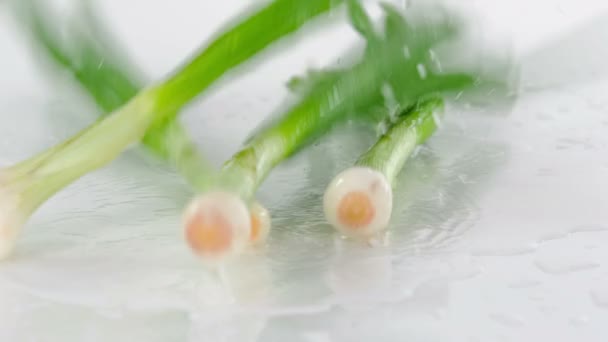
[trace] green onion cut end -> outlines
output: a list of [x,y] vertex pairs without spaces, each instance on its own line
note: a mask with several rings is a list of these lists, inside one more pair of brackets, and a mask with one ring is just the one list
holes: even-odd
[[230,257],[240,254],[246,246],[251,235],[251,223],[249,211],[244,201],[232,193],[220,191],[204,193],[196,198],[188,205],[184,214],[183,221],[186,241],[194,253],[204,261],[213,263],[222,261]]
[[392,211],[392,191],[389,181],[382,173],[367,167],[356,166],[343,171],[334,178],[327,188],[323,199],[325,216],[329,223],[341,233],[349,237],[369,239],[384,231],[389,223]]

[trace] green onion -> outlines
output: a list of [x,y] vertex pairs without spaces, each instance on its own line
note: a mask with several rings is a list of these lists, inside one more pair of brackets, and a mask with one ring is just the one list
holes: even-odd
[[426,141],[434,132],[437,128],[437,122],[443,113],[444,108],[442,100],[435,98],[420,103],[400,117],[376,143],[360,157],[355,166],[340,173],[331,181],[326,190],[323,200],[326,219],[338,230],[346,236],[354,237],[371,238],[384,230],[389,223],[392,210],[392,188],[397,176],[416,147]]
[[[15,239],[21,227],[32,213],[51,196],[84,175],[108,164],[129,146],[144,138],[150,128],[153,132],[146,140],[149,145],[176,147],[183,151],[182,144],[188,144],[183,134],[171,135],[154,132],[168,127],[175,130],[178,125],[166,125],[175,119],[179,110],[196,96],[228,72],[260,52],[277,40],[296,31],[309,21],[339,4],[337,0],[276,0],[245,19],[221,35],[166,80],[143,89],[106,117],[64,142],[0,172],[0,257],[5,257],[12,251]],[[215,197],[236,204],[231,207],[231,219],[222,223],[229,222],[233,239],[229,244],[230,249],[241,247],[250,235],[249,210],[237,200],[220,194]],[[221,241],[222,235],[208,236],[213,241]],[[210,182],[204,181],[198,187],[206,187]],[[175,141],[165,141],[171,137],[177,137]]]
[[[423,78],[418,73],[417,66],[424,61],[403,57],[403,46],[409,44],[413,56],[426,56],[430,48],[454,34],[455,28],[440,31],[436,24],[423,26],[411,27],[406,33],[389,31],[385,38],[375,34],[372,38],[368,38],[368,47],[361,60],[350,68],[329,72],[297,85],[305,85],[302,99],[253,135],[244,147],[224,164],[216,191],[225,194],[229,193],[239,197],[245,203],[250,202],[257,189],[273,168],[325,134],[336,125],[343,123],[348,119],[367,119],[374,114],[365,109],[376,104],[386,84],[399,91],[399,103],[406,107],[412,106],[421,98],[445,91],[465,89],[473,84],[474,76],[463,74],[435,74],[431,72]],[[224,205],[210,198],[218,195],[215,191],[208,196],[204,194],[192,204],[185,216],[185,223],[188,233],[197,230],[195,221],[207,214],[199,214]],[[387,6],[387,30],[402,29],[406,25],[404,17],[395,17],[395,12]],[[356,15],[351,21],[362,22],[365,13],[354,0],[349,3]],[[359,31],[367,30],[372,24],[355,24]],[[398,18],[402,23],[393,23]],[[438,26],[442,29],[449,26]]]

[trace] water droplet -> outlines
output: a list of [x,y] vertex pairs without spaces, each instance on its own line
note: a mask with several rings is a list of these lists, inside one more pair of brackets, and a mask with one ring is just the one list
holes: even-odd
[[585,315],[581,315],[583,316],[574,317],[569,320],[571,325],[576,326],[581,326],[587,324],[589,321],[589,317]]
[[510,314],[502,313],[492,313],[494,314],[489,314],[489,317],[493,319],[495,321],[507,327],[519,327],[524,325],[524,322],[522,318]]
[[437,202],[440,206],[443,206],[445,202],[445,196],[443,192],[439,191],[437,194],[436,198]]
[[597,262],[565,262],[559,261],[559,262],[548,260],[536,260],[535,263],[538,269],[539,269],[545,273],[553,275],[559,275],[571,273],[584,271],[596,268],[600,266]]
[[476,182],[472,181],[468,180],[468,179],[467,175],[463,174],[461,174],[457,176],[457,177],[463,185],[464,184],[473,184]]
[[441,127],[442,123],[442,122],[441,118],[437,112],[433,112],[432,116],[436,127]]
[[410,50],[408,46],[404,46],[403,49],[403,54],[406,59],[410,59],[411,57],[411,55]]
[[537,171],[537,176],[542,177],[547,177],[552,176],[556,173],[555,172],[553,169],[549,168],[539,168]]
[[575,227],[571,230],[571,233],[596,232],[601,232],[608,231],[608,227],[600,225],[590,224],[585,224],[583,225],[579,225]]
[[544,313],[546,315],[552,315],[557,309],[554,305],[550,305],[544,304],[539,307],[540,311]]
[[608,293],[606,290],[602,290],[596,289],[597,290],[593,290],[590,292],[591,298],[593,302],[596,306],[601,308],[608,309]]
[[376,128],[376,132],[378,136],[384,135],[385,134],[387,130],[387,126],[388,126],[386,122],[384,121],[380,121],[382,122],[379,122]]
[[594,250],[598,248],[598,246],[593,244],[586,244],[584,247],[585,249],[590,250]]
[[397,109],[399,105],[396,99],[392,86],[387,82],[386,82],[382,85],[381,92],[382,93],[384,100],[384,104],[386,108],[391,116],[397,116]]
[[330,108],[334,108],[334,107],[338,106],[341,99],[340,97],[340,93],[337,87],[333,87],[332,90],[332,94],[331,92],[329,100],[330,104]]
[[529,245],[518,247],[500,249],[496,248],[488,249],[490,248],[482,248],[471,251],[471,255],[476,256],[517,256],[522,255],[531,254],[537,251],[538,247],[538,243],[530,243]]
[[443,71],[441,63],[438,58],[438,57],[434,51],[433,49],[429,50],[429,56],[431,61],[432,61],[437,72],[441,72]]
[[541,121],[549,121],[553,120],[553,117],[551,115],[544,113],[537,113],[536,118]]
[[427,78],[427,72],[426,67],[422,64],[421,63],[417,65],[417,70],[419,75],[422,80],[423,78],[423,80]]
[[306,332],[302,334],[302,338],[307,342],[331,342],[331,338],[327,332]]
[[526,289],[538,286],[542,284],[540,281],[527,279],[524,279],[513,283],[509,285],[510,288],[515,289]]
[[433,316],[437,319],[445,319],[447,316],[447,310],[444,308],[439,308],[433,311]]

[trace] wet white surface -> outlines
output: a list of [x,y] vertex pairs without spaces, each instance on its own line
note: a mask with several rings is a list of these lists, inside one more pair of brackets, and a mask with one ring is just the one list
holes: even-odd
[[[506,2],[466,1],[481,14],[484,23],[509,34],[522,65],[522,94],[509,111],[452,105],[441,130],[406,167],[395,190],[395,213],[388,245],[371,249],[338,239],[322,219],[323,187],[371,142],[371,133],[363,139],[346,129],[275,170],[258,195],[272,212],[274,229],[266,250],[253,252],[218,275],[203,270],[180,239],[179,212],[191,194],[175,174],[133,150],[103,170],[87,176],[49,201],[26,226],[14,257],[0,266],[0,341],[292,341],[315,342],[370,341],[605,341],[608,336],[608,215],[608,105],[606,71],[608,27],[602,14],[608,7],[598,1],[517,1]],[[40,73],[29,50],[20,44],[4,8],[0,3],[0,90],[0,162],[9,164],[67,137],[95,119],[94,109],[62,85]],[[218,164],[230,155],[255,123],[283,101],[285,79],[311,65],[323,65],[340,53],[354,35],[344,26],[336,26],[319,38],[301,40],[293,52],[280,55],[240,80],[192,105],[184,117],[203,150]],[[170,70],[210,31],[243,4],[239,1],[186,1],[162,2],[108,0],[99,3],[147,74],[158,77]]]

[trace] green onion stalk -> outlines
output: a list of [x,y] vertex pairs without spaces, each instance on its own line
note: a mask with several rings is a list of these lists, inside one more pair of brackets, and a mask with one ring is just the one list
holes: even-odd
[[[142,82],[135,76],[134,67],[129,65],[126,56],[117,61],[116,55],[117,47],[91,13],[89,8],[84,8],[80,16],[87,21],[88,33],[78,29],[71,31],[72,36],[66,39],[71,45],[70,50],[57,40],[58,33],[42,17],[43,7],[39,4],[28,8],[24,18],[35,42],[56,65],[70,71],[79,85],[85,89],[102,110],[102,115],[111,112],[130,100],[142,87]],[[216,171],[198,152],[191,138],[177,120],[172,120],[164,125],[147,131],[142,141],[147,150],[176,168],[196,191],[202,191],[212,183]],[[249,208],[251,225],[250,243],[260,245],[268,236],[271,226],[271,219],[268,211],[259,201],[254,201]]]
[[[423,56],[427,56],[431,48],[455,35],[457,28],[446,23],[432,24],[424,23],[418,26],[409,26],[406,20],[392,7],[385,5],[385,35],[376,34],[369,18],[357,1],[348,1],[353,26],[367,39],[367,48],[360,60],[349,68],[329,72],[325,75],[315,74],[314,80],[304,81],[308,86],[301,99],[268,124],[257,131],[234,156],[225,163],[220,173],[217,189],[223,194],[233,194],[244,203],[249,203],[262,182],[276,166],[325,134],[337,125],[345,122],[349,119],[370,119],[371,111],[361,110],[376,105],[383,88],[389,85],[394,92],[396,99],[403,108],[411,107],[421,99],[447,91],[460,91],[474,85],[474,75],[460,73],[437,74],[430,71],[422,77],[418,72],[420,63],[424,63]],[[234,203],[221,204],[224,199],[211,194],[202,196],[190,205],[185,217],[187,234],[194,240],[205,228],[198,220],[225,207],[237,207]],[[226,209],[211,222],[216,225],[224,225],[230,218],[230,210]],[[417,141],[427,135],[430,128],[422,126],[425,130],[415,137]],[[403,46],[409,46],[411,57],[404,57]],[[405,140],[412,139],[412,133],[407,133]],[[400,147],[400,152],[406,155],[405,147]],[[398,162],[390,161],[391,166]]]
[[[164,80],[141,89],[125,103],[108,115],[69,139],[30,158],[0,171],[0,256],[5,257],[10,255],[19,231],[36,209],[56,193],[84,175],[107,165],[129,147],[144,138],[148,146],[157,146],[159,152],[171,155],[164,148],[178,146],[177,150],[184,151],[183,145],[191,146],[179,125],[170,125],[182,108],[219,79],[278,40],[298,30],[310,20],[327,12],[341,2],[334,0],[312,0],[303,2],[296,0],[275,0],[231,27]],[[223,249],[238,249],[246,244],[250,235],[249,209],[237,199],[215,191],[216,196],[234,204],[229,215],[233,230],[228,234],[202,233],[213,244],[202,246],[203,252],[213,255],[218,251],[217,246],[228,247]],[[202,181],[199,188],[211,187],[213,182]],[[200,167],[204,175],[212,172],[205,167]],[[219,216],[213,214],[208,216],[214,219]],[[199,224],[206,225],[205,217]],[[273,30],[267,30],[271,22]],[[224,239],[231,234],[229,242]],[[77,77],[88,77],[84,73]]]
[[[436,131],[438,122],[445,112],[440,90],[462,91],[471,85],[471,79],[480,84],[482,80],[493,86],[503,86],[508,82],[507,73],[500,74],[497,80],[485,79],[479,75],[457,75],[439,76],[432,72],[433,68],[428,57],[435,42],[442,37],[454,37],[458,23],[449,19],[429,24],[433,28],[416,33],[412,26],[407,23],[393,7],[386,5],[382,6],[386,14],[384,26],[384,35],[377,34],[367,15],[355,1],[348,1],[349,9],[354,26],[367,40],[370,47],[368,51],[370,58],[381,59],[382,54],[389,53],[396,56],[400,51],[408,61],[417,61],[397,67],[385,62],[389,72],[385,89],[389,89],[397,117],[390,116],[383,122],[388,122],[388,129],[367,152],[361,155],[353,167],[340,173],[329,183],[323,198],[324,213],[328,222],[344,235],[369,241],[381,234],[389,225],[392,212],[392,190],[397,176],[417,146],[422,144]],[[497,65],[501,71],[509,71],[502,65]],[[416,95],[412,96],[412,89],[417,89]],[[410,75],[417,74],[417,78]],[[391,50],[396,48],[402,51]]]
[[[364,10],[354,1],[348,1],[352,21],[358,32],[367,39],[369,46],[368,53],[371,58],[379,58],[382,53],[396,54],[401,52],[407,60],[415,62],[398,68],[389,65],[386,70],[394,70],[389,76],[385,86],[389,91],[397,117],[387,117],[388,129],[367,152],[360,157],[353,167],[338,174],[329,184],[323,197],[323,206],[326,220],[345,236],[371,240],[384,230],[389,223],[392,211],[392,187],[396,177],[417,145],[422,144],[436,129],[436,119],[443,114],[443,102],[437,91],[442,90],[462,90],[470,85],[471,79],[439,78],[434,74],[428,74],[429,64],[427,59],[432,47],[430,43],[441,36],[454,37],[454,31],[449,21],[436,23],[434,28],[415,35],[411,25],[402,19],[401,15],[393,8],[387,5],[382,5],[386,14],[384,26],[384,35],[379,35]],[[411,96],[411,91],[416,88],[420,90],[416,96]],[[391,50],[396,47],[402,51]],[[432,100],[422,101],[425,97]]]
[[433,98],[428,100],[422,101],[400,116],[377,141],[369,150],[362,154],[353,167],[347,169],[338,174],[329,184],[323,197],[324,212],[327,220],[340,232],[346,236],[370,240],[383,232],[390,222],[393,204],[392,189],[397,176],[418,145],[422,144],[436,131],[438,123],[444,112],[443,100],[439,98]]

